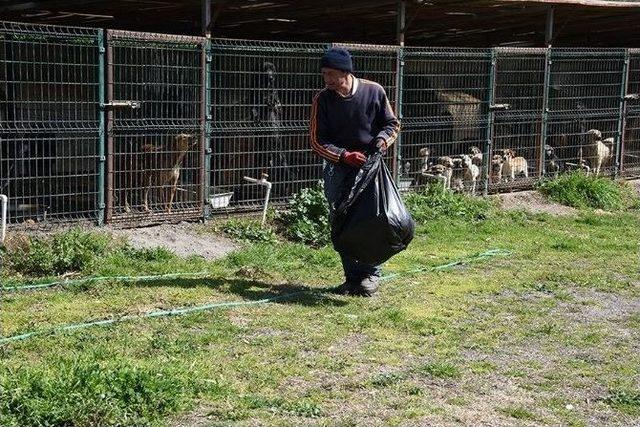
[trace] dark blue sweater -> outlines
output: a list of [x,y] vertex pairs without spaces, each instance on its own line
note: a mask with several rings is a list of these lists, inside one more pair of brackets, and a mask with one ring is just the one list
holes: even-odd
[[376,138],[383,138],[389,147],[396,139],[401,126],[393,112],[383,87],[378,84],[364,79],[358,79],[358,83],[355,93],[344,98],[336,92],[325,88],[315,96],[312,106],[310,134],[311,138],[311,146],[314,152],[326,159],[333,162],[339,162],[344,150],[352,151],[371,152],[376,148],[373,143]]

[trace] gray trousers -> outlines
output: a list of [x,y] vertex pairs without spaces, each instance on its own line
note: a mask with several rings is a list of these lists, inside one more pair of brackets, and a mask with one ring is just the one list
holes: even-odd
[[[329,204],[330,221],[333,225],[333,216],[340,203],[347,198],[355,180],[358,170],[350,166],[340,163],[334,164],[327,161],[323,171],[325,195]],[[358,282],[369,276],[381,276],[381,265],[376,265],[366,264],[350,258],[344,254],[339,252],[341,259],[346,280],[354,282]]]

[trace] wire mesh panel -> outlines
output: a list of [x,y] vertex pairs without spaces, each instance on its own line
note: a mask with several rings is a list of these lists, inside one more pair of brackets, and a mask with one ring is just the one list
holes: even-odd
[[0,193],[9,197],[8,222],[40,225],[61,221],[87,219],[95,220],[98,214],[99,114],[99,30],[91,29],[45,26],[0,22]]
[[209,194],[214,213],[230,209],[237,210],[254,209],[262,205],[265,197],[265,188],[246,181],[243,177],[260,178],[266,173],[268,181],[272,182],[271,201],[281,203],[303,188],[315,185],[321,177],[321,159],[312,152],[308,141],[312,98],[323,86],[320,71],[320,58],[327,45],[318,44],[244,41],[214,39],[212,43],[211,92],[211,148],[211,186]]
[[626,92],[627,96],[626,103],[624,137],[624,146],[622,160],[622,175],[628,177],[640,177],[640,50],[630,50],[629,71],[627,87]]
[[[489,85],[491,58],[489,49],[404,48],[403,52],[404,60],[404,69],[402,93],[402,105],[403,117],[400,185],[419,187],[432,180],[444,182],[446,186],[463,191],[472,191],[472,179],[466,176],[462,162],[465,155],[472,157],[476,149],[483,153],[486,139]],[[476,176],[475,192],[480,192],[482,180],[480,176]],[[440,179],[443,173],[447,180]]]
[[204,146],[205,38],[113,31],[109,31],[107,49],[108,145],[107,220],[129,225],[162,220],[196,219],[202,217],[204,189]]
[[540,161],[541,135],[543,104],[545,61],[545,49],[506,49],[498,48],[496,52],[495,90],[494,105],[494,126],[489,160],[489,183],[493,189],[531,186],[534,180],[541,172]]
[[623,83],[625,54],[623,50],[551,49],[551,57],[548,110],[549,120],[546,145],[553,147],[553,154],[557,159],[562,169],[581,169],[607,175],[614,174],[618,143],[618,123],[620,112],[620,96]]

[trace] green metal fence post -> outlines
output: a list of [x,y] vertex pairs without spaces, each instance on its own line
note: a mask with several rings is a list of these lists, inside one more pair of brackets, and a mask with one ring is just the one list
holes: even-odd
[[99,123],[98,132],[98,171],[97,182],[98,186],[97,191],[97,223],[100,227],[104,224],[105,216],[105,174],[106,152],[105,147],[106,141],[105,137],[106,133],[105,108],[104,110],[105,98],[105,54],[106,50],[105,45],[104,30],[100,29],[98,32],[97,42],[98,46],[98,116]]
[[398,186],[401,175],[400,168],[402,164],[402,121],[403,117],[402,104],[403,99],[402,94],[403,89],[404,59],[404,48],[400,46],[397,52],[396,83],[396,114],[401,126],[400,132],[398,133],[393,153],[393,176]]
[[211,216],[211,208],[207,200],[211,195],[211,158],[212,154],[211,141],[212,120],[211,95],[212,86],[211,77],[211,71],[213,55],[211,40],[208,36],[204,46],[205,55],[204,72],[204,97],[203,101],[205,106],[204,117],[205,115],[204,132],[204,175],[204,198],[205,196],[203,214],[205,219]]
[[114,193],[113,195],[114,146],[113,133],[114,113],[112,109],[107,109],[107,104],[113,100],[114,94],[114,87],[113,82],[114,78],[113,61],[113,47],[111,43],[112,38],[112,34],[111,30],[107,30],[104,44],[105,48],[105,81],[104,85],[105,89],[105,94],[103,106],[105,110],[104,114],[106,119],[105,133],[106,147],[106,165],[105,206],[105,223],[111,223],[113,217]]
[[626,124],[626,98],[629,78],[630,58],[630,54],[628,49],[625,49],[624,54],[623,76],[620,93],[619,115],[616,142],[616,150],[614,170],[614,176],[617,178],[619,174],[623,174],[623,154],[625,146],[624,136]]
[[491,59],[489,77],[489,81],[487,99],[487,127],[485,135],[485,142],[483,152],[482,172],[483,176],[483,196],[488,194],[490,168],[491,163],[490,159],[491,147],[493,140],[493,134],[494,112],[491,110],[495,100],[496,64],[497,66],[496,49],[492,48],[490,53]]
[[545,61],[544,76],[543,91],[542,114],[542,121],[540,143],[539,165],[540,177],[544,177],[546,174],[545,159],[545,152],[544,147],[546,143],[548,130],[549,102],[550,79],[552,62],[551,57],[551,53],[552,47],[547,47],[545,54]]

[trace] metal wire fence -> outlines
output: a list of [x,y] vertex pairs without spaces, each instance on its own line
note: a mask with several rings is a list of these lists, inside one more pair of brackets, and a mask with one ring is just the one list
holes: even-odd
[[492,142],[488,160],[489,178],[489,187],[496,189],[531,185],[534,179],[542,174],[541,154],[542,146],[542,123],[545,71],[545,49],[497,49],[494,56],[495,68],[495,96],[493,116]]
[[210,181],[209,200],[214,213],[230,209],[239,210],[256,209],[264,199],[264,188],[247,181],[244,177],[261,178],[264,173],[273,186],[271,198],[275,203],[284,202],[294,193],[313,185],[320,179],[321,162],[309,149],[309,127],[312,98],[321,85],[318,62],[327,45],[299,43],[256,42],[237,40],[213,40],[211,46],[210,88],[211,144]]
[[[620,168],[617,164],[621,141],[619,127],[622,117],[621,107],[625,89],[625,52],[620,50],[552,49],[550,53],[549,67],[550,79],[547,88],[548,131],[546,135],[546,143],[554,149],[553,155],[558,158],[559,168],[563,170],[580,169],[606,175],[612,175]],[[604,147],[602,155],[598,155],[599,147]]]
[[403,127],[400,154],[402,187],[421,187],[434,180],[441,182],[447,187],[475,192],[483,189],[484,182],[481,173],[482,160],[475,160],[475,174],[466,174],[461,157],[468,154],[471,158],[471,151],[479,150],[480,158],[487,148],[488,128],[488,108],[490,101],[491,53],[489,49],[405,48],[403,53],[402,122]]
[[[273,183],[272,202],[282,205],[303,188],[315,185],[321,177],[322,160],[310,150],[309,131],[312,97],[324,86],[319,71],[320,57],[329,44],[213,39],[155,34],[32,25],[0,22],[0,193],[10,196],[9,223],[40,225],[68,219],[125,225],[200,218],[218,213],[261,208],[265,190],[244,178],[265,178]],[[382,84],[401,121],[402,130],[397,143],[386,157],[402,190],[417,190],[434,181],[457,191],[480,193],[530,187],[536,180],[576,169],[602,175],[640,177],[640,50],[495,48],[489,49],[435,48],[337,44],[352,51],[356,76]]]
[[10,221],[29,224],[60,220],[97,219],[100,199],[98,182],[100,175],[98,142],[100,133],[99,46],[101,31],[92,29],[52,27],[0,22],[0,193],[8,196],[9,202],[8,213]]
[[116,31],[108,31],[106,49],[106,89],[108,114],[107,151],[106,221],[134,224],[164,220],[195,219],[202,217],[204,195],[205,113],[205,88],[204,75],[206,39],[202,38]]

